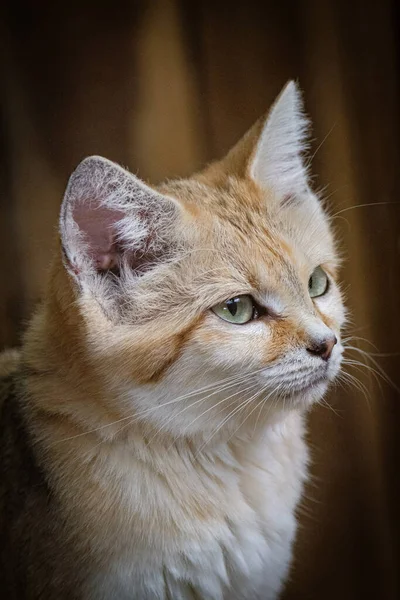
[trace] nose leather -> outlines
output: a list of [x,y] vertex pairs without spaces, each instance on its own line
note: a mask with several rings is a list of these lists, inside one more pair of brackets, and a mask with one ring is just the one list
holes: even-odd
[[330,357],[332,353],[333,347],[337,344],[337,339],[334,335],[319,341],[315,341],[309,344],[307,351],[311,354],[318,356],[320,356],[323,360],[327,361]]

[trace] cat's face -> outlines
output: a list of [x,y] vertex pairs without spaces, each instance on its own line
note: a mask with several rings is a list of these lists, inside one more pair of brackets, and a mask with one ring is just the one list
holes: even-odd
[[307,174],[301,160],[305,121],[300,112],[298,91],[290,83],[271,111],[265,123],[259,123],[225,159],[191,179],[166,183],[155,192],[110,162],[95,158],[86,160],[73,176],[64,202],[61,225],[67,268],[75,280],[94,368],[123,418],[135,412],[146,422],[177,435],[226,430],[231,433],[246,422],[251,427],[320,399],[340,369],[341,355],[340,331],[345,315],[337,280],[338,261],[327,217],[307,184]]

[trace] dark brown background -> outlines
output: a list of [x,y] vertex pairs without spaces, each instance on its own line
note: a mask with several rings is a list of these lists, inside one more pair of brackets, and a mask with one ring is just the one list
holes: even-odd
[[[316,187],[326,187],[333,213],[357,204],[399,201],[399,28],[397,7],[388,0],[325,0],[221,2],[164,0],[75,4],[35,0],[3,3],[2,39],[0,239],[1,258],[0,345],[17,344],[22,324],[40,295],[49,260],[59,206],[68,175],[81,158],[92,153],[105,155],[155,183],[165,177],[188,174],[210,159],[221,156],[268,106],[288,78],[298,78],[305,92],[306,107],[314,122]],[[354,369],[368,389],[368,401],[356,390],[332,392],[329,401],[336,412],[320,407],[312,414],[310,432],[314,459],[313,478],[301,516],[303,526],[296,550],[296,563],[286,598],[339,599],[400,597],[398,568],[400,551],[398,469],[400,458],[400,395],[388,385],[379,386]],[[388,374],[400,385],[399,339],[400,205],[387,204],[349,209],[335,219],[346,259],[343,279],[353,317],[352,334],[368,339],[391,356],[377,358]],[[356,340],[362,348],[375,351],[366,341]]]

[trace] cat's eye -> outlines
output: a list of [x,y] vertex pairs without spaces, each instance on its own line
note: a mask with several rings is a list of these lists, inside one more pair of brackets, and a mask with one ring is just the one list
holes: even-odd
[[309,293],[311,298],[319,297],[323,295],[328,291],[329,285],[329,280],[327,275],[322,267],[318,266],[313,272],[309,279],[308,283],[308,287]]
[[244,324],[258,317],[259,313],[256,305],[252,297],[248,295],[242,295],[230,299],[213,306],[211,310],[219,317],[224,320],[234,324]]

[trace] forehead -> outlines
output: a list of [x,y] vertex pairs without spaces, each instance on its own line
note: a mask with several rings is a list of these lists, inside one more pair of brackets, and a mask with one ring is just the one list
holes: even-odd
[[334,272],[335,255],[328,222],[314,197],[308,208],[294,202],[281,204],[248,180],[239,180],[235,178],[228,178],[223,186],[210,186],[194,180],[173,182],[164,190],[172,194],[196,212],[196,229],[199,244],[211,248],[208,259],[213,265],[221,264],[244,277],[251,287],[263,291],[281,290],[283,285],[295,293],[304,293],[304,285],[313,269],[320,264],[324,264]]

